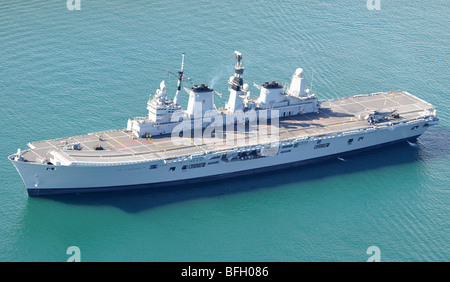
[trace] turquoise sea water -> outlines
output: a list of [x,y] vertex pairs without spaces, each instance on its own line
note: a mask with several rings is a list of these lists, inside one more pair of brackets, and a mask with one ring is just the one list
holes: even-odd
[[[272,1],[129,1],[81,0],[81,10],[68,11],[65,0],[49,1],[2,0],[0,6],[0,261],[65,261],[70,257],[65,253],[70,246],[79,246],[82,261],[366,261],[370,256],[366,252],[370,246],[378,246],[382,261],[450,261],[450,211],[449,207],[450,129],[449,101],[450,7],[447,0],[421,1],[405,1],[381,0],[381,10],[368,10],[365,0],[313,1],[296,0]],[[196,83],[207,83],[225,95],[215,97],[217,106],[223,106],[228,96],[226,80],[233,72],[235,49],[243,53],[244,80],[250,84],[273,80],[288,81],[296,68],[304,68],[309,85],[314,70],[313,90],[320,98],[328,99],[382,91],[406,90],[437,106],[441,124],[432,128],[419,138],[416,146],[404,143],[348,157],[345,162],[336,160],[268,174],[177,188],[29,199],[18,174],[6,157],[32,141],[124,128],[128,118],[147,114],[146,102],[164,78],[171,96],[176,90],[176,78],[167,75],[168,70],[177,72],[182,52],[186,52],[185,71]],[[182,102],[186,107],[188,95],[182,95]],[[258,91],[252,87],[252,96],[256,98]]]

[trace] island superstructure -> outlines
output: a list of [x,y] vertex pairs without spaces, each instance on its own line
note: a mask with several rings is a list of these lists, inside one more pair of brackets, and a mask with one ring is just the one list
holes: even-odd
[[276,81],[254,84],[259,91],[258,98],[252,99],[248,85],[243,78],[242,53],[235,51],[236,61],[233,75],[229,79],[229,98],[224,108],[217,108],[214,102],[215,91],[206,84],[194,85],[187,90],[189,97],[186,109],[180,104],[185,54],[183,53],[176,94],[169,100],[164,80],[147,104],[148,116],[129,119],[126,129],[28,143],[29,149],[24,151],[20,150],[8,157],[18,171],[30,196],[157,187],[202,182],[287,168],[322,160],[418,137],[430,126],[439,123],[434,106],[405,91],[383,92],[329,100],[319,100],[306,86],[304,70],[298,67],[293,74],[289,86],[282,85]]
[[260,92],[259,98],[255,101],[250,98],[249,85],[243,83],[243,76],[244,68],[241,64],[242,54],[235,51],[237,61],[234,75],[230,77],[228,81],[230,94],[228,102],[225,106],[225,110],[219,112],[214,103],[214,91],[205,84],[195,85],[188,91],[189,99],[186,111],[178,104],[181,82],[183,76],[184,54],[181,68],[179,72],[177,92],[173,100],[168,100],[164,81],[162,81],[153,98],[148,101],[147,108],[149,112],[147,117],[136,118],[128,121],[127,130],[139,137],[143,137],[167,134],[171,132],[185,120],[184,124],[193,128],[194,124],[201,123],[203,129],[212,123],[204,116],[213,116],[222,119],[220,125],[238,120],[242,117],[242,113],[248,113],[247,116],[258,119],[259,113],[268,114],[270,119],[273,112],[284,117],[307,113],[318,112],[319,108],[319,102],[315,95],[309,95],[309,90],[305,88],[304,71],[300,68],[295,71],[289,89],[285,88],[276,81],[266,82],[260,86],[256,85]]

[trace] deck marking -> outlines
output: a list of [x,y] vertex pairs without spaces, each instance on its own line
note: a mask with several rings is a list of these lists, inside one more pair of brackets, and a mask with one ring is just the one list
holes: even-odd
[[[124,149],[127,149],[134,153],[135,153],[137,152],[133,150],[129,147],[122,143],[122,146],[126,148]],[[115,139],[109,135],[110,134],[104,133],[106,136],[112,139]]]

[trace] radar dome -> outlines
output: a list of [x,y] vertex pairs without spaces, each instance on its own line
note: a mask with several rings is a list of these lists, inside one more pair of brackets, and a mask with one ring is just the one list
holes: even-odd
[[302,77],[303,77],[304,72],[302,68],[298,68],[297,70],[296,68],[295,75]]

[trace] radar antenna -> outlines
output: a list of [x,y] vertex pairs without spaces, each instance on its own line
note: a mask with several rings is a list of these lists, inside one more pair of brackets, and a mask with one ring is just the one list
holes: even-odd
[[183,74],[184,64],[185,54],[183,51],[182,55],[182,59],[181,68],[178,72],[178,78],[177,91],[175,97],[173,101],[176,106],[178,103],[181,87],[181,83],[183,78]]
[[240,62],[242,58],[242,53],[241,53],[237,51],[233,52],[237,55],[235,56],[238,61],[236,66],[238,67],[236,68],[240,67]]
[[243,76],[244,68],[241,64],[242,57],[242,53],[235,51],[234,53],[236,54],[235,58],[237,59],[237,62],[235,66],[235,72],[234,76],[230,77],[230,80],[227,82],[231,85],[233,90],[239,91],[241,90],[243,85],[243,81],[242,76]]

